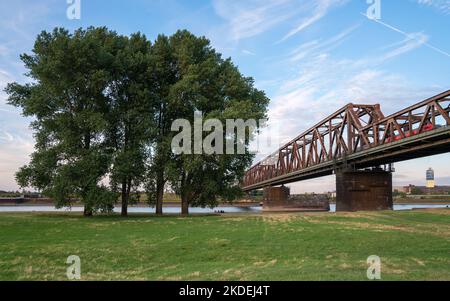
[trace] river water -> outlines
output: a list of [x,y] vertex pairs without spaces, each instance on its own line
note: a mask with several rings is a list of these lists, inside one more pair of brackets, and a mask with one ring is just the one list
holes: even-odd
[[[52,206],[30,205],[29,206],[23,205],[18,205],[14,206],[0,206],[0,212],[83,212],[83,207],[77,207],[57,209]],[[213,213],[219,211],[223,211],[226,213],[258,213],[262,212],[262,207],[244,207],[224,206],[212,209],[208,208],[190,208],[190,213]],[[415,208],[448,208],[450,205],[441,204],[437,205],[423,204],[398,204],[394,206],[394,210],[411,210]],[[154,213],[156,209],[147,207],[128,207],[128,213]],[[175,214],[181,212],[181,207],[164,207],[164,213]],[[335,212],[336,208],[335,204],[330,204],[330,212]],[[120,212],[121,208],[119,207],[115,207],[113,212]]]

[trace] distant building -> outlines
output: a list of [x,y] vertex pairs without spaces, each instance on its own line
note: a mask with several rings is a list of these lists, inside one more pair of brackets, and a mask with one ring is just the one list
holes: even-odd
[[396,192],[407,193],[407,190],[408,186],[393,186],[393,192]]
[[336,198],[337,194],[336,195],[336,191],[331,191],[333,192],[328,192],[327,194],[329,198]]
[[394,191],[396,190],[399,192],[403,192],[407,194],[432,194],[436,195],[438,194],[445,195],[450,193],[450,186],[435,186],[432,188],[430,188],[426,186],[420,186],[410,185],[408,186],[404,186],[402,190],[398,187],[395,188]]
[[435,187],[434,170],[431,168],[429,168],[426,172],[426,187],[430,189],[436,188]]

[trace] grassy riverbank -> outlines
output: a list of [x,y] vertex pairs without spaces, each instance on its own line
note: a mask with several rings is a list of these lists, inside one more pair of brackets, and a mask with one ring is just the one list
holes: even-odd
[[0,214],[0,280],[66,280],[66,260],[69,255],[78,255],[81,259],[82,280],[135,279],[164,280],[366,280],[367,258],[370,254],[382,257],[382,280],[450,280],[450,210],[433,210],[399,212],[276,214],[253,215],[197,216],[182,218],[176,216],[160,217],[137,215],[125,219],[115,216],[84,218],[76,214],[30,214],[10,213]]

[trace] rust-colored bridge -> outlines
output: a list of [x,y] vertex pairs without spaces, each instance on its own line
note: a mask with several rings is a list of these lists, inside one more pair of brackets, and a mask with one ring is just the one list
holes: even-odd
[[[359,169],[375,167],[395,162],[443,153],[450,151],[450,90],[385,117],[378,104],[370,105],[349,104],[311,128],[282,147],[276,152],[249,169],[244,176],[242,187],[245,192],[257,189],[285,184],[332,174],[340,170],[355,171]],[[340,184],[338,180],[337,192],[339,201]]]

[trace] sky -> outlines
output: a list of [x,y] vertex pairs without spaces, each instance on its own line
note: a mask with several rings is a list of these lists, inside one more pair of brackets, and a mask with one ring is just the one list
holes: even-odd
[[[187,29],[197,35],[206,36],[214,48],[225,57],[230,57],[244,75],[253,77],[257,88],[264,90],[270,99],[269,120],[279,122],[278,136],[280,143],[288,141],[348,103],[380,103],[385,116],[429,97],[450,89],[450,0],[226,0],[41,0],[0,0],[0,190],[15,190],[19,188],[15,182],[14,173],[28,162],[34,146],[33,134],[28,126],[31,119],[22,117],[19,110],[7,104],[3,90],[7,83],[15,81],[22,83],[29,81],[19,55],[30,52],[37,34],[44,30],[50,31],[55,27],[64,27],[71,30],[89,26],[104,26],[126,35],[139,31],[153,41],[159,34],[171,35],[179,29]],[[450,153],[395,164],[394,185],[425,185],[425,170],[431,166],[435,171],[437,185],[450,185]],[[291,185],[293,193],[334,191],[334,178],[330,176]],[[73,18],[71,7],[73,1],[80,1],[80,18]],[[269,152],[277,150],[276,145]]]

